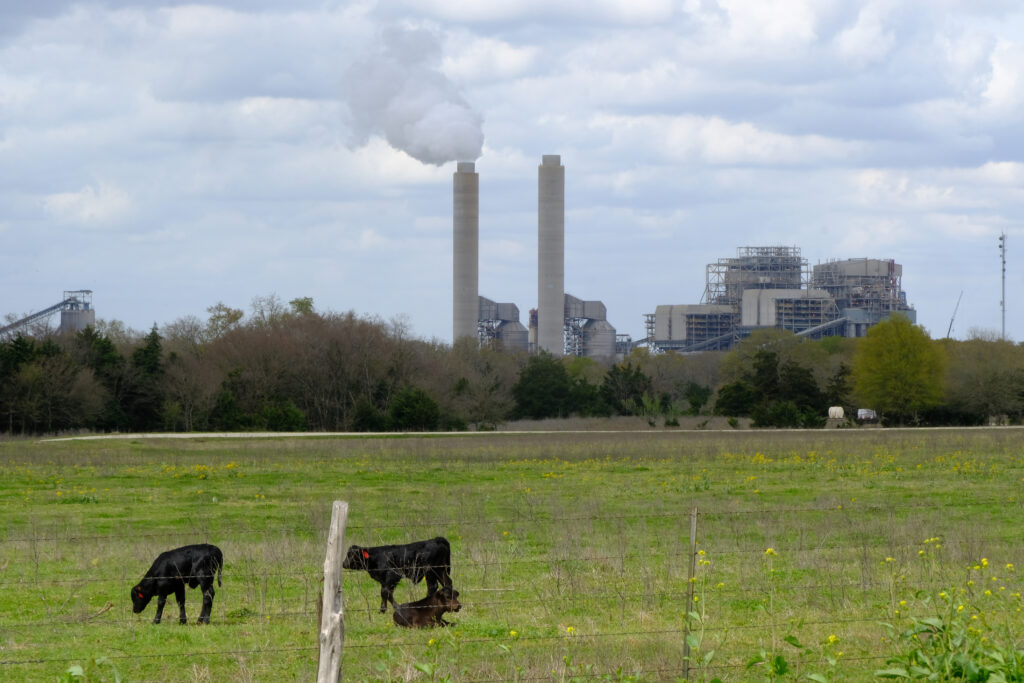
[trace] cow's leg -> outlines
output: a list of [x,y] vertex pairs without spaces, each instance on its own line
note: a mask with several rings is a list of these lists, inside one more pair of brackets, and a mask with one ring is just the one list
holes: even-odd
[[185,608],[185,588],[184,583],[180,583],[175,589],[175,595],[179,608],[179,624],[186,624],[187,620]]
[[438,588],[438,580],[436,575],[432,569],[426,576],[427,588],[428,588],[427,597],[429,597],[436,593]]
[[385,613],[387,610],[387,605],[389,601],[393,602],[392,591],[385,583],[382,583],[380,592],[381,596],[381,604],[379,609],[380,613]]
[[167,599],[167,595],[163,593],[159,593],[158,596],[156,611],[155,617],[153,621],[154,624],[158,624],[161,622],[162,614]]
[[212,610],[212,606],[215,593],[213,585],[212,576],[202,583],[203,604],[201,614],[197,623],[209,623]]

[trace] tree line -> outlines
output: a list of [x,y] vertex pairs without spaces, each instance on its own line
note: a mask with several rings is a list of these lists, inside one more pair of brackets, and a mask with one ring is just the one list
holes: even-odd
[[453,345],[411,337],[405,324],[347,313],[317,312],[308,297],[284,303],[274,295],[255,298],[249,315],[220,303],[210,307],[205,321],[191,315],[143,334],[130,332],[120,322],[103,322],[71,335],[42,330],[0,341],[0,433],[33,434],[75,431],[414,431],[492,429],[513,420],[622,415],[646,416],[652,425],[677,425],[683,415],[749,418],[754,427],[824,427],[828,406],[843,406],[849,416],[859,407],[875,409],[885,424],[932,425],[978,425],[995,420],[1019,423],[1024,417],[1024,346],[980,334],[967,341],[932,340],[924,329],[897,315],[871,328],[864,339],[828,338],[813,342],[779,330],[758,330],[730,351],[693,354],[653,353],[641,348],[618,362],[507,352],[463,339]]

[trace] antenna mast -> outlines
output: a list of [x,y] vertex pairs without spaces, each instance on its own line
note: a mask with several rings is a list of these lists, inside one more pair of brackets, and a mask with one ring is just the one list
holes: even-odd
[[1005,341],[1006,337],[1005,326],[1005,314],[1006,310],[1005,291],[1006,267],[1006,234],[1004,231],[999,238],[999,245],[1001,260],[1002,282],[1001,307],[1002,324],[1001,333],[1001,339]]

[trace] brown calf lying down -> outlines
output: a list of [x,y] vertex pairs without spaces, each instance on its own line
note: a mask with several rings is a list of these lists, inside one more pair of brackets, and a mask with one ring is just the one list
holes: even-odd
[[420,600],[397,605],[393,614],[393,620],[398,626],[420,628],[436,626],[446,626],[451,625],[441,617],[446,611],[457,612],[462,608],[458,600],[459,592],[450,587],[446,586]]

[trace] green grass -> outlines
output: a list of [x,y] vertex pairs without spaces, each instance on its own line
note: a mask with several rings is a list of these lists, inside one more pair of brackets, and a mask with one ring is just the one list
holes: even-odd
[[[314,438],[0,442],[0,680],[55,680],[71,665],[106,656],[126,681],[308,680],[315,675],[322,568],[332,500],[350,502],[345,544],[376,545],[444,535],[452,542],[454,582],[464,606],[449,630],[408,631],[378,612],[380,587],[364,573],[345,572],[346,636],[343,669],[346,680],[430,680],[601,679],[673,680],[682,674],[691,506],[700,510],[695,612],[702,616],[697,660],[713,652],[709,667],[695,669],[693,680],[747,681],[774,677],[767,663],[784,657],[789,681],[814,672],[836,682],[866,680],[895,650],[886,627],[962,605],[983,638],[1021,621],[1024,449],[1021,429],[998,430],[754,432],[669,432],[482,435],[412,438]],[[161,625],[151,625],[154,608],[133,616],[127,592],[160,551],[197,541],[216,543],[225,553],[224,586],[217,591],[211,626],[194,626],[201,602],[198,591],[187,591],[190,626],[178,626],[173,599]],[[425,587],[403,581],[395,596],[400,602],[422,597]],[[112,680],[106,663],[92,669]]]

